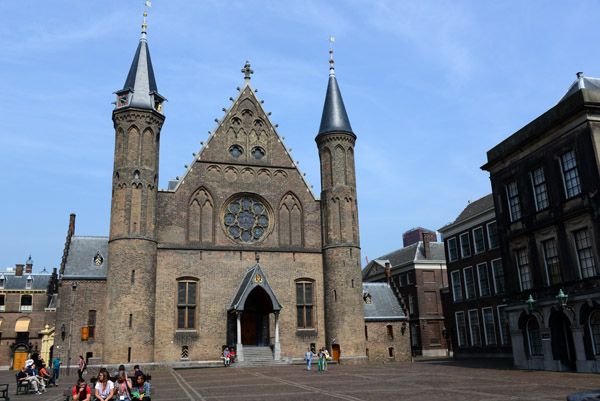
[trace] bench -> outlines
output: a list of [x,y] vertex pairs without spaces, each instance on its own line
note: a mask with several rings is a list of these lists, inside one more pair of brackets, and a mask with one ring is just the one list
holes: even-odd
[[15,374],[16,380],[16,386],[17,384],[16,391],[16,395],[23,394],[29,394],[30,390],[30,385],[29,381],[20,381],[17,374],[16,376]]
[[9,384],[0,384],[0,400],[10,401],[10,397],[8,396],[8,392]]

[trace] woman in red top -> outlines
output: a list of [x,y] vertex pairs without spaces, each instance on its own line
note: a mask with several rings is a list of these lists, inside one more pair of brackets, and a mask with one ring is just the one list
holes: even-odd
[[89,386],[83,379],[78,379],[77,384],[73,389],[72,396],[73,394],[73,401],[90,401],[91,397],[91,390]]

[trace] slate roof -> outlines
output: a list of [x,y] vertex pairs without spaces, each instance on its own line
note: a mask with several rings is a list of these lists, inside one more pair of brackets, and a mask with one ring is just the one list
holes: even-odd
[[[257,287],[261,287],[269,296],[273,305],[273,311],[280,311],[282,307],[272,290],[258,262],[255,266],[247,270],[238,288],[227,309],[229,311],[243,311],[245,306],[245,302],[249,294]],[[260,276],[260,282],[254,279]]]
[[571,85],[567,91],[558,102],[559,103],[563,101],[570,96],[581,89],[585,89],[600,90],[600,79],[588,77],[583,77],[582,73],[578,73],[578,77]]
[[424,250],[423,241],[418,242],[371,260],[363,270],[363,277],[368,277],[375,263],[384,268],[386,262],[390,262],[390,268],[392,269],[412,263],[425,261],[446,263],[445,257],[444,244],[443,242],[430,242],[430,248],[431,256],[429,260],[426,260]]
[[[386,321],[403,320],[407,318],[402,308],[398,299],[390,286],[386,283],[365,283],[363,285],[364,315],[365,321]],[[371,298],[370,303],[365,302],[368,295]]]
[[469,203],[466,207],[453,222],[446,225],[439,230],[443,230],[449,227],[467,220],[471,218],[489,210],[494,209],[493,194],[489,194],[475,201]]
[[165,99],[158,94],[156,82],[151,61],[150,54],[145,34],[142,35],[135,54],[129,72],[122,90],[114,92],[120,94],[129,91],[133,92],[128,107],[135,107],[154,110],[154,106],[151,95],[156,95],[162,99]]
[[353,133],[345,108],[339,87],[333,69],[330,69],[329,80],[326,95],[320,127],[318,135],[325,133],[332,132],[344,132]]
[[[108,237],[77,236],[73,236],[70,243],[68,254],[62,278],[75,279],[73,278],[106,279],[108,259]],[[103,259],[102,265],[98,266],[94,265],[94,258],[98,251]]]
[[49,282],[52,276],[50,273],[25,273],[24,271],[22,276],[15,276],[15,271],[5,271],[0,273],[0,278],[4,277],[4,287],[1,289],[8,290],[26,290],[27,278],[30,277],[32,278],[31,286],[30,290],[46,290]]

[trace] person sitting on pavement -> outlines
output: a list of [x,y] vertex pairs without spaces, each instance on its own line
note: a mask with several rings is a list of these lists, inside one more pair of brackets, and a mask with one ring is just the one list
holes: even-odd
[[234,363],[235,361],[235,349],[232,348],[230,351],[230,363]]
[[146,375],[143,374],[136,376],[136,380],[135,384],[132,389],[132,400],[136,401],[140,400],[141,401],[151,401],[150,392],[150,383],[146,379]]
[[72,401],[90,401],[91,399],[92,392],[89,385],[88,386],[84,379],[78,379],[77,384],[72,391]]
[[114,392],[114,386],[113,382],[109,378],[109,374],[106,368],[102,368],[99,372],[98,377],[95,387],[95,394],[96,400],[101,401],[106,401],[112,399]]
[[124,370],[120,370],[115,383],[115,392],[117,396],[120,401],[131,401],[132,397],[131,393],[132,385],[131,380],[127,376]]
[[228,347],[227,346],[223,352],[224,364],[226,366],[228,366],[230,363],[230,352]]
[[33,375],[28,374],[28,369],[24,366],[18,374],[16,379],[20,382],[25,383],[29,383],[37,395],[41,394],[40,389],[41,388],[44,392],[46,391],[45,386],[42,385],[37,378]]
[[134,377],[136,377],[140,375],[145,374],[141,370],[139,365],[135,365],[134,368]]

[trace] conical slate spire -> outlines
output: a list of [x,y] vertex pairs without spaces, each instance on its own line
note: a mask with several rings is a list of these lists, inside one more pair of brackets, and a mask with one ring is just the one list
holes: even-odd
[[128,106],[150,109],[154,109],[154,103],[151,98],[151,93],[157,93],[157,87],[153,70],[149,51],[146,38],[141,38],[138,46],[126,80],[122,91],[129,91],[133,92]]
[[345,108],[339,87],[335,76],[334,69],[330,68],[329,80],[327,90],[320,127],[318,134],[333,132],[342,132],[353,133]]

